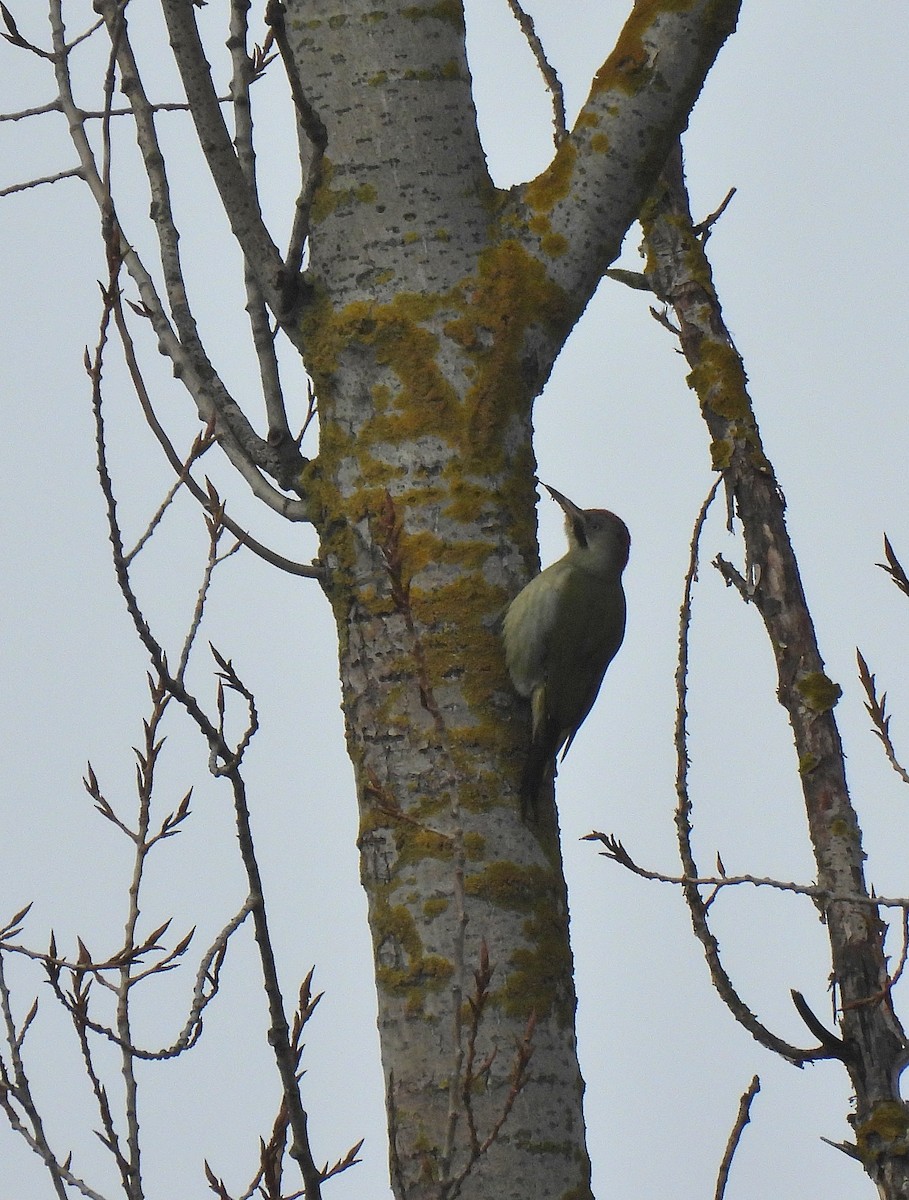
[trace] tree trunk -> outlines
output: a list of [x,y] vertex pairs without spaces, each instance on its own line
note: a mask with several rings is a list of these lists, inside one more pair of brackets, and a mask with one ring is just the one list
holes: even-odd
[[284,21],[309,119],[314,112],[327,129],[326,157],[318,161],[301,332],[319,403],[320,450],[304,481],[319,531],[326,592],[337,620],[344,713],[360,808],[361,876],[369,901],[388,1104],[392,1184],[398,1197],[583,1197],[590,1194],[590,1167],[584,1139],[567,905],[554,804],[550,801],[533,825],[522,822],[517,787],[529,732],[529,712],[508,685],[497,629],[501,611],[538,565],[533,522],[534,486],[531,408],[568,333],[611,260],[687,116],[711,62],[736,21],[737,2],[638,4],[578,118],[544,175],[511,193],[496,191],[488,175],[476,125],[460,2],[376,10],[372,4],[290,0]]

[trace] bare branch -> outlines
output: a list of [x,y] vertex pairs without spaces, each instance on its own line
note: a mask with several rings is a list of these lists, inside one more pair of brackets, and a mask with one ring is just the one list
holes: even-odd
[[886,757],[891,766],[904,783],[909,784],[909,772],[898,761],[890,733],[890,715],[886,710],[887,693],[883,693],[877,697],[875,676],[871,673],[861,652],[857,648],[856,653],[860,680],[866,695],[865,707],[873,723],[875,733],[882,743]]
[[621,268],[609,268],[603,273],[609,278],[634,290],[652,292],[652,287],[648,278],[644,273]]
[[58,97],[48,103],[23,110],[6,113],[0,113],[0,123],[7,122],[14,122],[32,117],[54,112],[61,112],[62,108]]
[[[699,875],[693,853],[691,819],[692,805],[688,786],[687,691],[692,594],[698,568],[700,539],[707,514],[722,480],[719,476],[711,488],[699,512],[695,523],[680,615],[679,654],[676,676],[677,702],[675,733],[676,755],[676,788],[678,800],[675,819],[680,853],[685,877],[695,880]],[[721,961],[718,942],[709,927],[705,903],[696,885],[689,883],[682,885],[695,933],[703,947],[715,988],[737,1020],[763,1045],[798,1065],[825,1055],[821,1052],[803,1050],[784,1041],[767,1029],[741,999]],[[718,883],[725,883],[724,877],[718,877]]]
[[90,980],[82,978],[75,981],[67,1006],[79,1043],[85,1069],[96,1103],[104,1132],[98,1134],[99,1139],[111,1154],[120,1175],[125,1196],[134,1195],[134,1189],[130,1187],[131,1167],[138,1164],[129,1162],[123,1153],[113,1120],[107,1093],[97,1073],[88,1038],[90,1026],[87,1020]]
[[[0,1005],[10,1057],[11,1076],[5,1064],[0,1058],[0,1103],[14,1131],[20,1134],[47,1166],[58,1200],[66,1200],[64,1177],[56,1157],[50,1148],[40,1114],[34,1102],[21,1054],[22,1038],[17,1032],[12,1010],[12,1000],[6,975],[3,950],[0,948]],[[20,1107],[28,1123],[23,1121],[13,1101]]]
[[909,897],[863,896],[832,894],[816,884],[804,884],[746,873],[731,875],[721,872],[714,875],[672,875],[643,867],[635,861],[621,842],[613,836],[593,830],[579,840],[600,841],[605,847],[601,855],[617,863],[641,878],[687,888],[709,887],[717,890],[745,885],[784,891],[810,898],[823,910],[834,904],[860,903],[870,908],[887,907],[909,911]]
[[535,30],[533,19],[524,9],[518,0],[508,0],[508,5],[524,34],[551,95],[553,110],[554,140],[557,147],[568,136],[563,89],[557,73],[548,60],[542,44]]
[[[162,448],[169,462],[195,499],[207,510],[208,498],[206,491],[195,481],[190,473],[184,474],[184,465],[159,421],[155,412],[142,375],[135,349],[118,297],[114,310],[117,327],[132,382],[147,422]],[[280,555],[254,538],[226,513],[222,517],[225,527],[257,556],[289,573],[311,578],[319,578],[322,574],[321,566],[296,562]],[[272,488],[269,493],[279,497],[281,514],[292,520],[305,520],[305,509],[299,504],[293,505]],[[257,473],[253,480],[268,487]]]
[[52,184],[67,178],[85,178],[82,166],[61,171],[49,176],[38,177],[18,184],[10,185],[0,190],[0,198],[46,184]]
[[733,1159],[745,1127],[750,1122],[750,1111],[752,1102],[760,1090],[759,1076],[755,1075],[740,1100],[737,1115],[725,1149],[718,1173],[714,1200],[724,1200],[728,1178]]
[[154,201],[152,207],[161,248],[166,288],[177,331],[166,314],[151,276],[120,228],[109,193],[84,129],[86,117],[74,101],[65,52],[66,41],[62,15],[62,0],[49,0],[59,98],[87,182],[105,219],[108,243],[119,242],[118,254],[140,290],[144,313],[151,321],[161,350],[174,364],[174,372],[192,396],[205,423],[216,416],[218,439],[228,457],[248,483],[255,496],[290,520],[308,520],[305,506],[275,490],[262,476],[264,470],[294,491],[304,463],[293,441],[276,448],[257,436],[242,411],[224,387],[201,346],[187,300],[177,250],[177,236],[170,207],[169,192],[155,132],[153,109],[144,93],[116,0],[103,0],[103,14],[116,44],[123,89],[130,97]]
[[790,994],[797,1011],[811,1033],[818,1039],[828,1052],[830,1057],[839,1059],[845,1062],[849,1060],[849,1051],[843,1040],[826,1028],[810,1007],[802,993],[792,988]]
[[[232,0],[228,46],[231,52],[233,67],[231,90],[234,109],[234,144],[243,175],[258,205],[258,199],[250,87],[257,77],[257,66],[247,53],[249,0]],[[255,351],[258,359],[268,424],[268,439],[273,445],[291,439],[281,386],[274,338],[264,297],[255,274],[246,261],[244,271],[248,313]],[[269,61],[261,49],[258,58],[260,64]]]
[[737,191],[736,187],[731,187],[719,207],[700,222],[692,227],[692,232],[700,238],[702,245],[707,241],[712,232],[712,229],[727,208]]

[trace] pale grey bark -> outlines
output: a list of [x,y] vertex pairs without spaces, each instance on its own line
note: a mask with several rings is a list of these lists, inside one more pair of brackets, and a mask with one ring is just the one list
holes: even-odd
[[[394,7],[290,0],[284,20],[301,87],[328,132],[322,178],[314,198],[303,329],[306,361],[319,395],[322,446],[312,490],[329,595],[338,623],[347,735],[360,798],[362,866],[375,948],[382,1052],[388,1091],[393,1186],[398,1197],[581,1197],[591,1194],[574,1029],[575,1006],[566,899],[553,809],[530,827],[521,820],[517,783],[528,730],[527,713],[507,684],[498,637],[497,618],[533,567],[531,405],[680,130],[722,39],[733,28],[737,5],[638,5],[573,129],[540,179],[504,194],[490,182],[476,126],[459,4]],[[494,971],[480,1012],[468,1005],[486,948]]]

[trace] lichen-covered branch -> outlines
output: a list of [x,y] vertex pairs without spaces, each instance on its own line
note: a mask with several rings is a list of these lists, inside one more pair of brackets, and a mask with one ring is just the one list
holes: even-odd
[[790,719],[819,885],[834,896],[856,896],[825,907],[834,981],[840,1001],[840,1028],[857,1103],[853,1121],[862,1162],[886,1199],[909,1195],[909,1112],[899,1096],[897,1077],[907,1057],[907,1041],[892,1006],[883,946],[883,926],[869,895],[864,876],[860,826],[846,784],[843,753],[834,713],[841,688],[827,677],[785,521],[783,496],[763,447],[747,388],[743,365],[726,328],[701,240],[693,230],[679,148],[671,156],[658,186],[641,215],[647,253],[647,274],[656,295],[674,311],[681,347],[692,370],[687,380],[697,395],[710,435],[713,464],[722,473],[745,541],[746,567],[738,582],[763,619],[777,664],[778,696]]
[[735,29],[741,0],[698,0],[682,5],[664,0],[648,0],[636,3],[612,50],[594,78],[588,97],[567,137],[562,139],[549,166],[535,179],[515,191],[507,209],[518,223],[522,244],[545,265],[549,274],[571,297],[579,315],[620,248],[625,232],[633,221],[674,141],[687,125],[688,114],[723,43]]

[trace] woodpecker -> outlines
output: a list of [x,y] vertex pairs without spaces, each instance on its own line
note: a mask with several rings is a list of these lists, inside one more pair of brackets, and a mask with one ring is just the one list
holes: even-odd
[[531,701],[532,738],[520,785],[523,815],[534,814],[538,795],[550,772],[555,775],[555,759],[561,749],[562,760],[594,703],[607,668],[617,652],[624,637],[626,609],[622,577],[630,552],[630,534],[622,519],[605,509],[584,510],[547,484],[543,485],[563,510],[569,547],[566,554],[530,581],[512,601],[502,623],[507,668],[516,691]]

